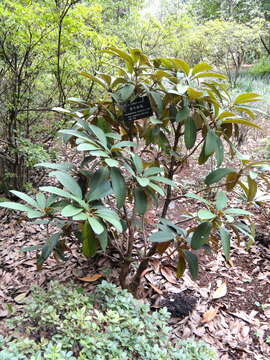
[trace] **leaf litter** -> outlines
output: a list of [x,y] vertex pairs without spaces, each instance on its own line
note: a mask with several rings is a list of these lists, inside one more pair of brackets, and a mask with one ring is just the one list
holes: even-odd
[[[142,278],[142,296],[156,309],[160,308],[169,301],[174,307],[177,298],[187,305],[186,313],[173,312],[169,323],[172,328],[172,341],[177,342],[183,338],[193,337],[206,341],[217,349],[220,360],[270,360],[270,347],[266,340],[270,335],[270,250],[268,244],[270,229],[270,218],[269,209],[265,211],[266,216],[262,216],[260,209],[253,209],[256,215],[255,220],[262,233],[259,237],[259,241],[247,251],[244,247],[232,247],[230,262],[227,263],[221,254],[203,254],[200,249],[197,253],[200,258],[200,273],[198,281],[193,281],[187,271],[182,278],[177,279],[175,272],[177,259],[167,251],[169,256],[165,259],[155,257]],[[36,245],[41,242],[46,232],[45,228],[27,223],[24,219],[0,210],[1,226],[0,257],[0,334],[7,335],[9,330],[6,325],[6,319],[16,311],[22,311],[24,300],[28,297],[33,284],[43,286],[50,280],[73,281],[88,289],[94,289],[97,282],[103,277],[112,282],[118,282],[117,254],[111,254],[106,257],[99,255],[92,259],[86,259],[77,252],[76,246],[69,242],[70,251],[67,262],[61,263],[50,257],[41,272],[36,270],[36,258],[34,252],[28,253],[18,251],[23,247]],[[170,204],[174,219],[181,221],[185,212],[193,210],[195,205],[190,209],[186,200],[181,199],[181,193],[180,199]],[[190,165],[184,168],[178,181],[184,178],[191,179],[194,175],[192,159]],[[158,222],[154,212],[149,211],[146,221],[150,227]]]

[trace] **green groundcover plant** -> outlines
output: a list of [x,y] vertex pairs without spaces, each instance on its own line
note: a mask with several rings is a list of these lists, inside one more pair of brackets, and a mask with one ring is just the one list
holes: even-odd
[[[227,89],[226,77],[213,71],[212,66],[206,63],[197,64],[193,68],[183,60],[176,58],[149,58],[136,48],[126,52],[116,48],[108,48],[102,52],[119,59],[114,75],[101,73],[94,74],[82,73],[88,79],[103,88],[103,98],[88,102],[77,98],[68,99],[74,107],[72,110],[59,108],[55,109],[70,118],[70,127],[59,131],[65,141],[70,143],[83,158],[79,166],[72,163],[43,163],[39,165],[52,170],[48,175],[58,182],[60,186],[41,186],[35,197],[16,191],[10,191],[26,203],[2,202],[0,206],[24,212],[28,218],[48,227],[48,236],[44,244],[24,249],[40,251],[36,262],[39,269],[51,254],[65,260],[66,240],[78,243],[84,256],[90,257],[101,251],[105,252],[112,247],[119,253],[120,283],[123,288],[128,288],[135,293],[139,286],[141,275],[155,254],[163,254],[169,246],[174,246],[178,255],[177,276],[181,277],[188,266],[194,280],[198,272],[198,260],[194,250],[222,247],[226,258],[229,258],[232,234],[239,240],[241,233],[252,241],[254,236],[254,226],[250,226],[251,213],[240,208],[229,208],[227,195],[237,187],[244,191],[249,202],[255,198],[257,190],[257,180],[267,181],[267,174],[257,170],[270,160],[253,161],[250,156],[243,155],[237,151],[233,141],[239,134],[239,126],[260,127],[253,121],[256,117],[253,104],[261,99],[257,93],[241,93],[233,98]],[[212,159],[214,167],[204,179],[205,187],[218,188],[214,202],[206,200],[193,193],[186,194],[187,201],[200,201],[202,207],[198,212],[185,214],[186,220],[179,222],[170,221],[169,206],[182,193],[181,184],[176,184],[174,179],[190,158],[196,158],[199,166]],[[155,207],[160,220],[156,227],[156,231],[149,235],[146,228],[147,211]],[[127,116],[126,108],[132,109],[140,100],[149,104],[147,114],[137,117]],[[238,157],[239,168],[223,167],[225,157]],[[188,228],[179,226],[184,222],[196,224]],[[139,238],[144,246],[136,246]],[[243,216],[247,219],[244,224],[241,220]],[[134,276],[130,278],[132,268]]]
[[213,348],[203,342],[190,339],[178,342],[174,347],[170,341],[171,328],[167,325],[169,314],[165,308],[157,312],[151,313],[149,306],[134,298],[127,290],[123,290],[110,283],[103,281],[96,289],[95,293],[85,294],[82,289],[77,287],[73,284],[69,285],[56,282],[51,282],[47,291],[37,287],[32,291],[32,299],[25,305],[24,314],[14,317],[10,326],[21,331],[24,337],[14,340],[0,338],[0,360],[73,360],[77,359],[84,360],[129,360],[133,359],[152,360],[216,360],[216,353]]

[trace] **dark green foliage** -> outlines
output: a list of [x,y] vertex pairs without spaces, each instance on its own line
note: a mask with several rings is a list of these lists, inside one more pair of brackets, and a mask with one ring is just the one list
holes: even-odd
[[[193,214],[187,214],[184,223],[194,220],[198,223],[188,231],[167,220],[173,188],[182,185],[174,183],[174,176],[190,157],[197,157],[199,166],[212,158],[216,166],[205,178],[205,185],[221,186],[221,180],[227,191],[232,191],[237,184],[247,192],[248,201],[253,201],[257,191],[256,178],[260,177],[259,171],[254,175],[254,167],[267,164],[267,160],[255,162],[235,151],[233,135],[238,133],[241,125],[260,128],[254,121],[256,114],[250,106],[261,99],[257,93],[243,93],[233,97],[228,92],[225,76],[214,71],[211,65],[201,62],[193,67],[180,58],[150,58],[138,49],[131,49],[127,52],[116,47],[107,47],[101,53],[116,58],[119,64],[114,72],[119,72],[118,77],[102,73],[90,74],[83,71],[82,76],[102,88],[103,97],[91,101],[71,98],[74,110],[60,108],[54,109],[67,116],[66,128],[58,132],[82,155],[82,162],[76,167],[71,164],[39,164],[47,169],[53,169],[48,175],[57,180],[58,186],[43,186],[35,197],[29,197],[26,193],[12,192],[27,204],[12,202],[2,202],[0,206],[26,213],[29,218],[40,218],[47,224],[55,225],[60,229],[47,238],[38,257],[39,269],[51,253],[60,258],[65,258],[67,236],[74,232],[79,241],[79,246],[86,258],[93,256],[99,251],[107,251],[108,246],[114,246],[120,253],[119,264],[121,268],[119,277],[122,288],[138,289],[140,276],[151,256],[157,252],[161,255],[171,245],[176,246],[179,256],[177,273],[180,277],[187,266],[195,280],[198,272],[197,256],[189,248],[197,250],[215,245],[221,233],[221,244],[228,259],[229,237],[220,227],[233,231],[238,231],[233,224],[235,216],[252,216],[249,212],[223,208],[226,202],[225,195],[217,199],[217,203],[213,204],[195,195],[189,197],[203,202],[203,208]],[[123,102],[142,98],[149,97],[153,115],[145,118],[126,121]],[[148,210],[155,208],[159,215],[158,231],[148,235],[145,231],[144,221]],[[231,155],[236,154],[241,162],[241,170],[221,167],[228,147]],[[144,240],[146,260],[134,245],[138,231]],[[137,271],[129,284],[127,275],[133,261],[141,261]],[[241,181],[244,176],[247,180],[247,186]],[[147,256],[147,246],[151,255]]]

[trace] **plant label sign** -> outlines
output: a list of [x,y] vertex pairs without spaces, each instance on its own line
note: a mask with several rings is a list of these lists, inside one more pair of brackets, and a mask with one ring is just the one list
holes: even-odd
[[128,122],[152,116],[153,112],[151,106],[148,96],[144,96],[142,97],[138,97],[134,100],[132,102],[130,101],[123,104],[123,110],[124,120]]

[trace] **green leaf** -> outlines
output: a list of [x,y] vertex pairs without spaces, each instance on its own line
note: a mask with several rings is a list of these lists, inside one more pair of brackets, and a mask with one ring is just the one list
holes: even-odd
[[83,224],[82,239],[82,254],[88,258],[95,255],[97,250],[97,243],[95,235],[88,221],[85,221],[84,226]]
[[228,200],[227,196],[223,191],[219,191],[218,193],[217,191],[216,198],[216,208],[217,210],[221,210],[225,208],[227,204]]
[[110,86],[112,81],[112,77],[110,75],[103,73],[97,72],[97,73],[99,77],[100,78],[101,78],[106,82],[108,86]]
[[152,176],[148,178],[152,181],[155,181],[160,182],[173,187],[176,187],[176,184],[171,180],[167,178],[160,176]]
[[[181,228],[170,221],[164,218],[160,218],[160,223],[166,226],[167,230],[169,227],[169,229],[175,233],[175,232],[179,235],[186,237],[187,235],[186,231]],[[160,228],[160,225],[159,226]]]
[[104,231],[104,232],[99,235],[96,235],[97,239],[98,239],[102,250],[105,251],[108,245],[108,233],[106,227]]
[[73,216],[72,219],[75,221],[83,221],[87,220],[87,215],[84,213],[80,213],[78,214]]
[[100,150],[94,150],[90,152],[91,155],[97,157],[102,157],[106,158],[108,157],[108,153],[104,151]]
[[151,188],[162,196],[165,196],[164,190],[159,186],[154,183],[150,182],[149,184],[149,188],[150,186]]
[[112,192],[112,190],[111,185],[109,181],[105,181],[98,186],[100,187],[97,187],[90,191],[87,196],[87,200],[90,202],[92,201],[101,199],[111,194]]
[[180,70],[184,72],[186,76],[188,76],[190,71],[190,68],[188,63],[181,59],[175,58],[169,58],[170,61],[174,66],[176,70]]
[[80,76],[81,75],[88,78],[93,81],[97,83],[103,87],[105,88],[107,87],[107,83],[104,80],[85,72],[80,72]]
[[[182,95],[186,93],[188,88],[190,87],[188,85],[184,85],[180,83],[179,82],[176,86],[177,92],[180,95]],[[189,112],[189,111],[186,112],[186,116],[185,119],[188,116]],[[177,122],[182,120],[179,120],[179,118],[177,119],[176,117],[176,120]],[[170,91],[169,91],[170,93],[172,92]],[[177,118],[177,115],[176,116]]]
[[183,196],[190,198],[191,198],[204,203],[209,206],[212,204],[207,200],[195,194],[191,193],[188,193]]
[[[117,87],[117,85],[122,84],[124,84],[128,82],[128,80],[122,77],[122,78],[119,77],[117,78],[112,82],[111,87],[113,89]],[[122,68],[121,71],[123,72]]]
[[262,160],[260,161],[253,161],[249,163],[248,163],[246,167],[248,168],[249,167],[254,167],[259,166],[265,164],[265,165],[269,164],[270,160]]
[[203,209],[199,210],[197,214],[201,221],[202,220],[209,220],[215,218],[216,216],[215,214],[206,209]]
[[147,209],[147,196],[143,189],[139,187],[138,187],[134,189],[135,207],[136,211],[141,215],[144,215]]
[[188,264],[191,275],[193,280],[197,280],[196,279],[198,275],[198,261],[197,256],[190,251],[186,250],[183,251],[186,260]]
[[234,218],[233,217],[229,215],[225,215],[225,217],[227,221],[227,222],[232,223],[234,222]]
[[87,142],[93,142],[93,138],[88,135],[80,131],[73,130],[67,129],[62,129],[64,130],[60,130],[58,133],[66,135],[74,136],[75,137],[86,141]]
[[102,146],[106,149],[107,149],[107,139],[105,134],[102,129],[92,124],[89,124],[89,127],[94,135],[96,136]]
[[182,123],[184,120],[188,119],[190,113],[190,109],[188,107],[184,107],[186,108],[182,108],[184,109],[180,111],[177,111],[176,117],[176,121],[177,123],[180,122]]
[[48,239],[46,243],[42,248],[41,254],[38,258],[37,261],[37,265],[41,265],[45,262],[52,252],[58,243],[60,239],[60,237],[62,233],[60,232],[55,234],[54,234],[49,238]]
[[235,113],[228,111],[221,111],[218,116],[217,119],[220,120],[230,117],[236,116],[235,115]]
[[121,50],[117,48],[113,47],[108,47],[105,49],[100,51],[102,52],[116,56],[122,59],[123,60],[127,61],[129,63],[133,64],[133,60],[131,56],[128,53]]
[[112,95],[116,102],[119,103],[123,103],[129,100],[131,96],[132,96],[134,92],[135,86],[134,84],[126,84],[119,89]]
[[[86,121],[81,118],[77,118],[76,121],[77,119],[77,124],[75,125],[79,125],[85,130],[86,130],[87,133],[84,133],[87,135],[89,134],[86,134],[90,132],[91,132],[89,125],[89,122]],[[94,113],[97,109],[97,108],[93,107],[95,108],[90,108],[88,112],[89,115]],[[91,138],[89,138],[89,141],[91,141]],[[82,112],[81,115],[83,116]]]
[[213,130],[211,128],[207,133],[206,139],[205,142],[205,155],[208,156],[212,155],[217,149],[217,136]]
[[105,159],[105,161],[109,167],[114,167],[119,166],[119,162],[116,160],[110,158],[106,158],[108,159]]
[[114,151],[120,148],[127,147],[136,147],[136,143],[129,141],[122,141],[118,143],[117,143],[112,146],[111,151]]
[[252,178],[249,174],[247,177],[248,181],[248,199],[246,200],[250,201],[254,200],[255,197],[257,192],[257,182],[253,179]]
[[152,167],[145,169],[143,175],[147,177],[150,176],[158,174],[163,172],[164,171],[160,168],[156,167]]
[[203,72],[212,70],[213,67],[207,63],[198,63],[200,64],[195,65],[193,69],[192,70],[192,75],[196,75],[195,74]]
[[33,246],[28,246],[18,250],[20,252],[25,252],[39,250],[43,248],[43,245],[31,245]]
[[216,151],[216,155],[217,167],[220,167],[224,159],[224,147],[222,142],[220,138],[220,137],[217,136],[216,138],[217,144]]
[[106,213],[101,211],[97,211],[97,215],[106,221],[112,224],[118,232],[122,232],[123,230],[120,220],[117,214],[115,212],[113,215],[109,214]]
[[230,248],[231,246],[230,241],[230,237],[231,239],[230,233],[226,228],[222,227],[220,227],[219,232],[221,239],[221,241],[224,253],[226,260],[228,260],[230,255]]
[[143,172],[143,163],[140,157],[136,154],[135,153],[132,157],[134,164],[138,173],[138,174],[142,174]]
[[148,178],[136,177],[136,179],[138,182],[140,186],[145,187],[149,185],[150,181]]
[[36,210],[32,210],[32,209],[27,212],[27,217],[30,219],[41,217],[44,215],[42,212]]
[[210,72],[202,72],[204,73],[199,73],[192,77],[192,79],[205,78],[211,78],[209,77],[225,80],[227,80],[227,77],[224,75],[218,73]]
[[92,175],[90,183],[90,191],[87,197],[88,201],[92,201],[97,200],[101,198],[103,198],[111,194],[112,190],[111,185],[109,179],[109,169],[105,168],[100,168]]
[[65,171],[67,172],[73,169],[74,167],[74,165],[73,164],[68,162],[60,163],[50,163],[42,162],[44,163],[40,163],[33,165],[36,167],[43,167],[55,170]]
[[171,231],[159,231],[150,235],[149,240],[152,242],[162,243],[163,242],[174,240],[175,236],[175,234]]
[[47,206],[47,201],[45,195],[42,193],[38,193],[36,196],[36,201],[38,205],[38,206],[40,209],[44,209],[48,206],[49,207],[50,205],[48,204]]
[[111,169],[111,173],[112,185],[113,191],[116,197],[117,206],[119,209],[122,208],[125,202],[126,195],[127,193],[127,189],[126,184],[123,177],[121,172],[120,169],[116,168],[117,167],[112,167]]
[[234,101],[234,104],[241,104],[243,103],[261,101],[261,96],[259,94],[255,93],[244,93],[237,96]]
[[58,171],[54,171],[50,173],[49,176],[55,176],[60,183],[72,194],[76,197],[80,199],[82,199],[82,192],[80,187],[76,181],[68,174],[63,172]]
[[191,100],[198,100],[202,98],[204,94],[203,93],[203,92],[193,88],[189,87],[187,91],[188,95]]
[[253,216],[255,215],[250,212],[239,208],[229,208],[223,211],[225,212],[223,213],[228,214],[237,215],[241,216],[244,215],[249,216]]
[[187,149],[191,149],[194,145],[196,141],[197,132],[196,125],[194,121],[191,117],[188,117],[186,122],[185,124],[184,137],[185,145]]
[[234,117],[236,118],[229,118],[224,120],[223,123],[224,124],[231,123],[235,123],[245,125],[250,127],[254,127],[259,129],[262,130],[262,128],[258,125],[245,119]]
[[49,207],[56,203],[57,201],[58,203],[58,199],[56,195],[54,194],[50,194],[46,201],[46,204],[47,202],[46,206]]
[[198,164],[201,165],[203,164],[208,160],[209,156],[206,156],[205,153],[205,141],[204,141],[201,151],[200,156],[199,154]]
[[157,109],[157,112],[160,113],[162,112],[163,108],[163,101],[161,95],[159,93],[151,91],[149,94],[150,94]]
[[38,208],[38,205],[36,201],[28,195],[24,193],[18,191],[12,190],[9,192],[13,193],[13,194],[26,202],[30,205],[34,207],[34,208]]
[[61,212],[61,215],[65,217],[71,217],[76,215],[82,212],[83,210],[83,209],[75,207],[76,206],[71,205],[67,205],[66,208],[65,206]]
[[[106,137],[109,138],[117,140],[121,140],[121,138],[122,138],[120,134],[112,132],[106,132]],[[106,121],[105,119],[102,120]],[[107,111],[109,111],[108,108]]]
[[155,73],[151,75],[151,78],[155,81],[161,81],[163,77],[167,78],[172,81],[176,78],[167,72],[166,71],[158,70],[156,71],[155,72]]
[[235,223],[230,226],[235,229],[240,231],[241,232],[245,235],[249,237],[252,240],[254,240],[254,235],[253,237],[252,229],[248,226],[245,224],[238,222],[240,223]]
[[8,208],[9,209],[21,211],[25,212],[32,211],[33,209],[28,207],[28,206],[18,203],[14,202],[0,202],[0,207]]
[[74,97],[71,97],[67,99],[68,102],[73,103],[79,105],[87,106],[88,105],[83,99]]
[[105,229],[104,227],[97,218],[89,216],[87,218],[90,225],[95,234],[99,235],[103,233]]
[[60,107],[54,107],[53,106],[52,111],[59,112],[59,113],[71,115],[72,114],[71,111],[68,110]]
[[191,247],[195,250],[201,249],[203,245],[208,242],[209,235],[211,231],[212,227],[212,224],[208,222],[203,222],[198,226],[191,239]]
[[57,195],[61,197],[72,199],[76,198],[71,194],[61,189],[51,186],[42,186],[44,187],[40,187],[41,192],[42,191],[51,193]]
[[240,176],[238,173],[234,172],[229,174],[228,175],[226,179],[226,190],[228,191],[232,191],[234,187],[238,181]]
[[[100,149],[96,146],[92,144],[88,143],[81,143],[83,144],[79,144],[77,147],[77,150],[80,151],[93,151],[98,150]],[[106,152],[105,154],[107,155]]]
[[235,169],[229,168],[220,168],[216,170],[215,170],[206,176],[205,181],[204,181],[206,185],[211,185],[218,182],[219,181],[224,177],[233,172],[235,173]]

